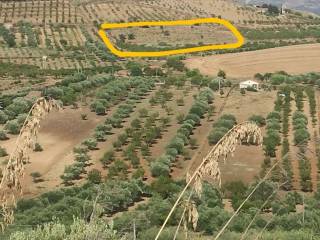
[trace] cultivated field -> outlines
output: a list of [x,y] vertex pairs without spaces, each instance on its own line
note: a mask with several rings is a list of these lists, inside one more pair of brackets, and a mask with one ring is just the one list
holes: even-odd
[[[282,14],[275,6],[260,7],[239,5],[230,0],[30,0],[15,1],[0,1],[0,228],[0,239],[8,240],[35,239],[43,240],[86,239],[147,240],[217,239],[223,234],[223,240],[314,239],[319,236],[320,164],[320,17],[289,10]],[[120,59],[109,52],[97,34],[100,24],[106,22],[156,21],[201,18],[209,17],[223,18],[232,22],[246,38],[243,48],[174,56],[157,59],[142,58]],[[233,42],[235,37],[221,26],[203,24],[179,27],[146,27],[110,30],[108,34],[118,48],[133,51],[148,51]],[[253,85],[241,89],[238,82],[249,79],[257,82]]]
[[239,78],[251,78],[257,73],[264,73],[284,70],[292,74],[300,74],[305,72],[320,71],[320,44],[313,44],[309,45],[304,45],[292,46],[248,52],[200,57],[191,57],[185,61],[187,67],[191,69],[199,69],[203,74],[210,75],[216,75],[220,69],[225,70],[230,77]]

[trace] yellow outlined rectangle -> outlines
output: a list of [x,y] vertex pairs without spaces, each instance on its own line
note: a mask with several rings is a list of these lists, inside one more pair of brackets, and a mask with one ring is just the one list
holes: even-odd
[[[147,22],[141,22],[119,23],[106,23],[102,24],[98,33],[106,45],[110,50],[114,54],[120,57],[158,57],[196,52],[212,50],[233,49],[241,47],[244,43],[244,38],[240,32],[238,31],[236,27],[232,25],[229,21],[223,19],[215,18],[202,18],[204,19],[181,20],[169,21]],[[168,50],[153,52],[131,52],[118,50],[111,42],[107,35],[106,30],[118,28],[138,27],[149,26],[174,26],[189,25],[202,24],[205,23],[215,23],[223,25],[231,31],[237,39],[236,43],[210,45],[195,47],[180,49],[172,50]]]

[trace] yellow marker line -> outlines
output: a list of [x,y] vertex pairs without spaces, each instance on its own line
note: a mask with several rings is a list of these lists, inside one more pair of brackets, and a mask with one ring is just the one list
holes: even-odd
[[[215,18],[205,18],[201,19],[183,20],[169,21],[147,22],[114,23],[106,23],[102,24],[100,29],[98,32],[100,36],[106,45],[112,53],[120,57],[158,57],[196,52],[212,50],[233,49],[241,47],[244,43],[244,38],[237,28],[228,21],[223,19]],[[107,35],[106,30],[118,28],[138,27],[149,26],[172,26],[187,25],[202,24],[205,23],[215,23],[223,25],[231,31],[237,39],[237,43],[222,44],[210,45],[195,47],[172,50],[159,51],[153,52],[131,52],[118,50],[111,42]]]

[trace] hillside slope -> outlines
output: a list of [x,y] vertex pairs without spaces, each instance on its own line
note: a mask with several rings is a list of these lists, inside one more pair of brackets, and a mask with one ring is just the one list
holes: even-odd
[[298,10],[306,11],[311,12],[318,14],[320,14],[320,2],[317,0],[248,0],[243,2],[254,4],[259,4],[263,3],[274,4],[279,5],[284,4],[286,7]]

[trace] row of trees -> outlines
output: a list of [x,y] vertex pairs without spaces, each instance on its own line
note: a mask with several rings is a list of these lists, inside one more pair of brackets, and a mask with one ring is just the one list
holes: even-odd
[[255,79],[263,81],[268,81],[273,85],[281,85],[283,84],[290,85],[293,89],[298,88],[302,88],[301,90],[305,87],[297,85],[298,84],[304,84],[313,85],[319,87],[320,85],[320,74],[318,73],[313,72],[305,74],[295,75],[291,75],[284,71],[277,71],[279,72],[271,73],[267,73],[263,74],[259,73],[255,74]]
[[[75,187],[48,192],[34,199],[24,199],[19,201],[16,216],[16,220],[7,233],[13,232],[17,230],[25,232],[13,234],[14,240],[21,239],[16,236],[30,236],[30,240],[39,235],[44,240],[51,239],[47,236],[55,238],[65,236],[64,227],[71,225],[70,233],[76,240],[83,238],[73,236],[75,231],[81,236],[83,229],[89,228],[93,222],[82,224],[77,223],[77,232],[74,228],[73,216],[80,216],[85,219],[90,219],[93,212],[93,205],[96,205],[94,216],[98,217],[104,214],[111,214],[116,211],[125,209],[134,203],[131,199],[138,201],[147,193],[152,193],[151,199],[142,206],[126,212],[114,218],[113,225],[114,230],[123,235],[123,239],[127,239],[126,236],[131,236],[134,227],[137,238],[143,240],[154,239],[161,225],[169,212],[176,197],[183,187],[182,182],[175,182],[168,178],[160,177],[153,182],[149,189],[139,181],[110,181],[98,185],[86,184],[81,187]],[[308,207],[305,208],[303,222],[301,218],[301,213],[295,212],[295,205],[303,202],[301,194],[295,193],[286,193],[280,198],[275,192],[277,185],[267,180],[259,188],[245,205],[229,226],[228,231],[224,235],[225,239],[240,238],[255,215],[255,219],[247,236],[253,238],[257,236],[264,230],[264,239],[310,239],[317,235],[318,229],[314,222],[319,220],[319,211],[317,207],[317,199],[312,197],[305,197],[304,202]],[[198,209],[199,217],[195,234],[189,225],[188,236],[192,238],[199,237],[198,232],[202,232],[205,238],[215,235],[229,219],[232,214],[223,209],[221,192],[208,183],[204,183],[202,197],[192,196],[192,201]],[[250,186],[232,183],[228,188],[234,203],[234,207],[238,206],[256,184]],[[184,205],[180,205],[178,210],[174,212],[171,220],[162,235],[161,239],[170,239],[174,236]],[[46,227],[31,231],[30,225],[36,225],[51,222],[53,214],[61,221],[57,228]],[[109,227],[101,225],[93,231],[100,236],[108,232]],[[259,215],[259,208],[269,197],[269,200]],[[90,238],[92,229],[85,232]],[[111,238],[109,234],[107,239],[117,239],[121,237]],[[177,240],[185,237],[179,234]],[[97,198],[97,204],[94,203]],[[105,229],[100,232],[101,228]]]
[[[114,149],[118,151],[123,150],[123,158],[131,163],[130,164],[135,170],[132,175],[133,178],[140,178],[144,176],[144,171],[140,164],[140,152],[142,156],[148,159],[148,157],[150,154],[150,147],[162,136],[162,132],[166,129],[170,121],[170,118],[159,118],[159,113],[154,113],[149,115],[148,111],[143,113],[144,114],[140,114],[140,118],[134,119],[131,123],[131,127],[126,128],[124,134],[119,135],[118,139],[113,144]],[[115,167],[119,163],[115,162],[109,167],[109,177],[119,177],[120,171],[113,171]],[[103,160],[107,160],[104,157]],[[124,150],[124,145],[126,147]]]
[[[97,97],[101,97],[98,101],[96,99],[91,105],[91,110],[95,109],[96,113],[98,108],[97,102],[99,101],[103,101],[109,106],[119,100],[128,97],[127,101],[123,104],[119,105],[113,116],[107,118],[103,124],[99,124],[95,129],[93,136],[83,141],[81,147],[75,149],[75,163],[66,167],[64,173],[61,177],[65,184],[71,184],[73,180],[79,179],[81,174],[86,173],[85,168],[90,160],[88,153],[88,151],[96,150],[99,142],[106,141],[106,136],[112,134],[112,128],[121,128],[123,127],[122,123],[124,119],[129,117],[130,113],[132,113],[137,102],[154,87],[154,82],[140,79],[133,79],[119,82],[115,81],[107,82],[105,86],[101,90],[97,92]],[[128,167],[125,163],[119,160],[112,165],[109,170],[110,176],[120,175],[122,179],[125,179]],[[112,143],[117,150],[127,141],[128,135],[126,134],[121,134],[116,142]],[[109,153],[102,158],[102,161],[106,164],[114,160],[113,154]],[[139,160],[134,154],[131,160],[134,162],[134,166],[138,166]],[[106,105],[101,108],[101,113],[105,114],[107,105]],[[128,92],[131,88],[135,88],[129,95]],[[62,82],[62,84],[71,84],[67,82]]]
[[[96,96],[96,100],[93,101],[90,106],[91,110],[96,112],[99,115],[104,115],[107,108],[112,104],[118,101],[123,100],[128,96],[128,104],[134,105],[134,103],[142,99],[150,90],[154,88],[154,80],[150,79],[141,78],[135,77],[137,78],[125,78],[110,82],[97,91]],[[133,87],[133,91],[129,91],[132,89]]]
[[312,118],[312,122],[314,126],[315,125],[317,121],[317,117],[316,115],[317,111],[316,110],[316,106],[315,91],[313,87],[312,87],[309,86],[305,88],[305,91],[308,97],[309,101],[310,114]]
[[146,186],[139,180],[124,181],[118,180],[117,181],[109,180],[105,183],[95,184],[89,182],[79,187],[62,188],[58,190],[45,193],[38,197],[31,199],[21,199],[17,205],[15,223],[17,226],[21,225],[25,226],[43,224],[52,221],[52,215],[64,223],[71,223],[76,215],[85,219],[89,219],[92,213],[94,205],[96,204],[96,215],[98,218],[102,214],[112,214],[116,212],[125,210],[134,203],[142,199],[149,191]]
[[269,157],[275,157],[276,155],[276,150],[277,146],[279,146],[281,142],[281,138],[279,133],[281,129],[281,125],[280,124],[281,120],[281,116],[279,112],[278,111],[274,111],[269,113],[266,119],[267,124],[266,125],[266,135],[264,138],[263,143],[264,147],[265,155]]
[[14,99],[13,99],[11,103],[2,110],[0,110],[0,124],[4,124],[7,123],[8,120],[12,120],[17,118],[18,116],[22,114],[26,114],[30,109],[32,105],[32,101],[26,99],[21,97],[19,97]]
[[297,157],[299,162],[299,166],[301,182],[301,186],[303,191],[312,191],[311,172],[311,166],[310,161],[306,156],[307,147],[310,136],[307,126],[308,122],[308,118],[302,112],[298,111],[294,113],[293,117],[294,139],[295,143],[297,146],[299,150],[298,156]]
[[196,99],[194,103],[191,107],[181,126],[178,130],[176,136],[172,138],[168,145],[166,147],[166,153],[161,156],[151,163],[151,171],[152,175],[156,177],[163,176],[168,176],[170,173],[170,167],[175,160],[178,155],[183,154],[185,150],[184,146],[189,143],[190,136],[194,128],[200,124],[200,120],[209,109],[209,105],[213,100],[213,91],[207,88],[200,92]]
[[73,180],[75,180],[80,179],[80,175],[86,172],[85,168],[88,164],[90,160],[90,156],[88,154],[90,148],[93,143],[88,140],[84,142],[84,146],[74,148],[75,159],[75,163],[65,167],[65,169],[63,175],[61,175],[61,179],[62,179],[64,184],[67,185],[71,185]]
[[288,182],[282,187],[286,190],[291,190],[292,188],[292,184],[293,174],[291,161],[289,153],[290,149],[289,140],[288,141],[289,123],[289,118],[291,111],[291,90],[290,86],[284,86],[280,92],[282,94],[284,94],[283,103],[282,105],[281,103],[282,117],[282,131],[283,137],[282,146],[282,150],[281,152],[283,169],[286,171],[286,176],[283,176],[284,178],[282,182]]
[[5,129],[0,131],[0,140],[8,140],[7,133],[14,134],[14,135],[19,134],[21,128],[27,116],[27,114],[30,109],[32,105],[32,101],[19,97],[17,98],[13,99],[10,104],[5,107],[4,110],[0,110],[0,124],[5,124],[4,128]]
[[88,94],[89,91],[107,84],[110,82],[115,81],[113,77],[107,74],[93,76],[89,78],[88,76],[82,73],[76,73],[66,77],[59,83],[52,87],[47,88],[43,90],[43,95],[51,97],[62,101],[64,105],[70,105],[75,104],[79,96]]

